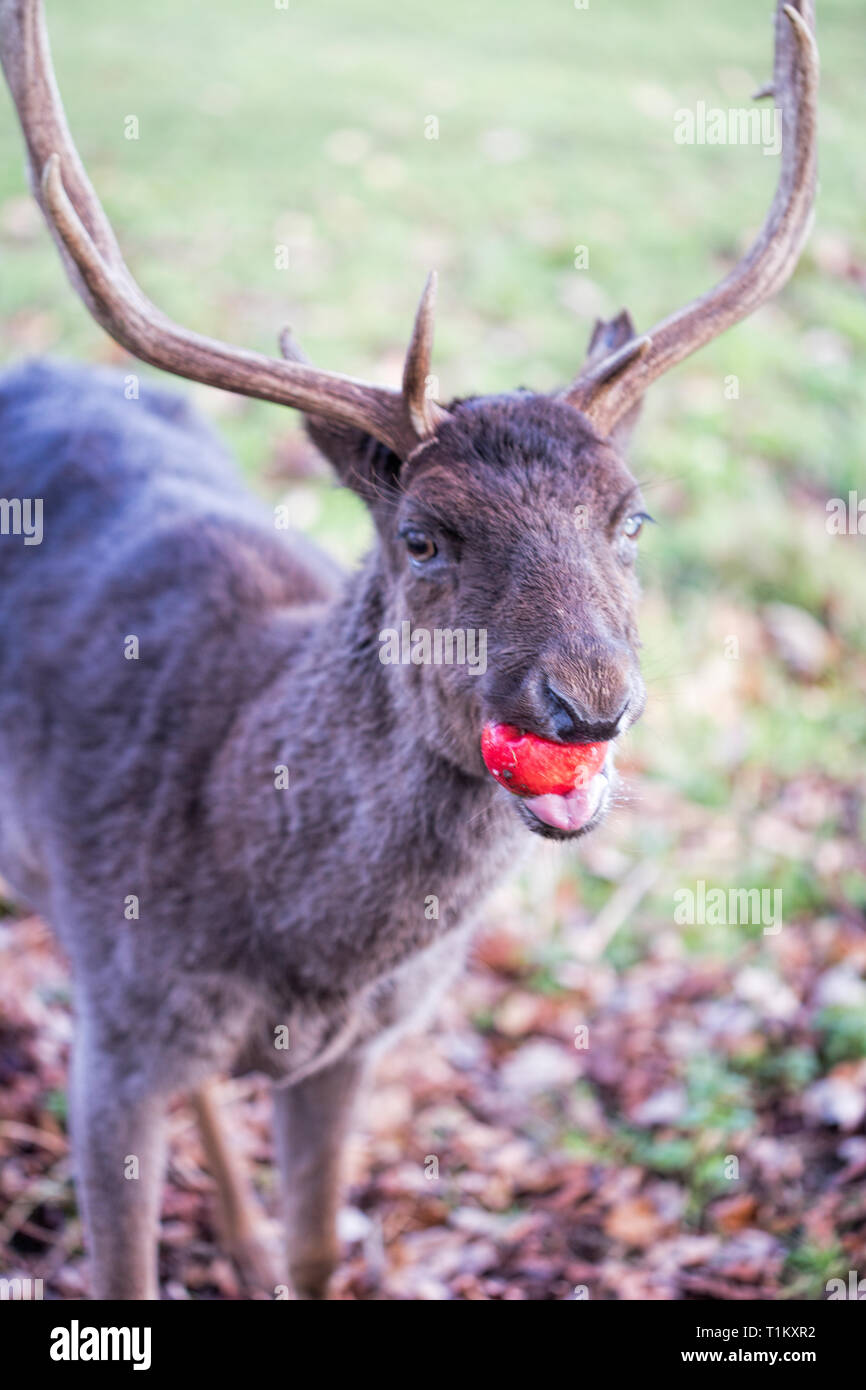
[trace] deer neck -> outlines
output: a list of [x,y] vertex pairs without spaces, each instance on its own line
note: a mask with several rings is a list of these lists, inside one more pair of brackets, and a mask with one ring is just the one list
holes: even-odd
[[[246,709],[218,759],[211,788],[215,860],[223,877],[244,897],[273,962],[272,942],[286,941],[299,988],[310,992],[326,978],[325,957],[334,958],[334,938],[339,937],[340,975],[356,984],[380,976],[465,921],[514,856],[515,841],[528,837],[492,779],[463,769],[437,751],[434,739],[418,736],[424,715],[413,712],[410,687],[378,660],[379,636],[388,608],[388,584],[380,558],[374,554],[326,611],[309,615],[294,632],[283,667]],[[322,923],[304,943],[304,956],[293,936],[296,924]]]
[[[448,790],[475,803],[475,809],[498,803],[497,789],[483,769],[479,754],[481,718],[471,701],[444,699],[432,665],[413,661],[405,639],[409,623],[394,601],[383,555],[377,547],[316,624],[309,629],[296,666],[286,672],[286,686],[314,698],[317,710],[340,712],[332,738],[359,769],[366,768],[370,775],[386,767],[389,779],[415,784],[419,778],[428,779],[441,804],[447,804]],[[385,659],[385,634],[397,634],[400,657]]]

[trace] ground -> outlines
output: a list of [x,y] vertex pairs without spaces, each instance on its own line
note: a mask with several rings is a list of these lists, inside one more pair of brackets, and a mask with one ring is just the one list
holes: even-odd
[[[542,844],[486,907],[473,964],[431,1030],[386,1061],[362,1110],[353,1147],[338,1296],[410,1299],[707,1298],[826,1298],[830,1279],[866,1274],[866,862],[863,844],[866,728],[866,536],[857,533],[866,347],[863,122],[855,0],[819,6],[823,65],[821,184],[814,234],[793,280],[778,299],[654,387],[632,456],[658,524],[641,536],[647,713],[624,746],[622,797],[605,827],[574,850]],[[443,281],[436,354],[442,397],[525,384],[547,389],[576,371],[593,316],[628,305],[642,330],[728,268],[760,221],[777,166],[759,147],[676,144],[677,109],[745,107],[769,71],[769,4],[740,0],[698,12],[689,0],[574,8],[564,3],[396,5],[390,0],[250,8],[236,0],[152,0],[136,9],[49,5],[58,69],[76,136],[139,279],[168,312],[197,329],[270,351],[286,318],[317,363],[394,382],[415,301],[430,265]],[[0,929],[0,1238],[6,1272],[42,1276],[48,1293],[74,1298],[86,1283],[66,1150],[64,1090],[70,1022],[67,976],[43,926],[9,907]],[[18,133],[0,111],[0,316],[5,361],[32,351],[125,362],[74,301],[21,181]],[[349,564],[370,536],[361,508],[316,469],[288,412],[189,387],[235,448],[250,481]],[[213,1242],[211,1188],[185,1107],[176,1108],[161,1268],[168,1297],[237,1297],[237,1277]],[[265,1093],[256,1081],[226,1084],[224,1095],[270,1210],[274,1195]],[[833,531],[827,505],[854,492],[854,527]],[[744,919],[729,891],[766,893]]]

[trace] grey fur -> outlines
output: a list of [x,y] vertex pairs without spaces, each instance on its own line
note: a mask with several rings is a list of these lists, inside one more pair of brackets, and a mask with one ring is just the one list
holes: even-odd
[[[310,433],[371,507],[378,541],[358,573],[345,580],[307,541],[275,530],[272,515],[242,488],[218,439],[179,398],[144,381],[140,400],[125,400],[121,376],[105,371],[33,361],[0,377],[0,496],[44,499],[44,541],[36,547],[0,536],[0,872],[54,926],[72,963],[79,1020],[72,1116],[98,1297],[155,1297],[154,1231],[162,1176],[162,1115],[167,1099],[222,1072],[257,1069],[300,1090],[280,1101],[278,1129],[286,1169],[294,1280],[301,1294],[320,1296],[334,1260],[335,1150],[364,1060],[455,977],[483,896],[505,874],[528,837],[522,805],[492,782],[481,761],[478,738],[485,719],[516,723],[549,737],[568,737],[544,682],[554,682],[593,728],[613,730],[625,697],[630,723],[643,705],[634,617],[638,585],[610,517],[633,481],[614,450],[569,405],[527,393],[454,403],[437,439],[406,464],[354,430],[311,421]],[[480,678],[458,667],[381,665],[377,634],[407,617],[420,626],[486,628],[489,670]],[[419,514],[437,530],[447,561],[432,580],[416,573],[396,532]],[[138,1182],[121,1176],[130,1154],[142,1160]],[[289,767],[289,790],[275,788],[275,768]],[[298,1216],[298,1190],[321,1219]],[[129,894],[141,903],[138,921],[123,915]],[[275,1047],[275,1029],[288,1025],[289,1050]],[[139,660],[123,655],[130,635],[139,639]],[[589,525],[574,524],[578,506],[588,508]]]

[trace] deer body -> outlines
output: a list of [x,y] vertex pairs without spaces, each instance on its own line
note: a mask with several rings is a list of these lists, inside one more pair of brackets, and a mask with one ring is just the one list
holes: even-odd
[[[434,1000],[460,967],[467,943],[466,921],[525,836],[491,780],[466,776],[416,739],[415,728],[398,717],[377,651],[387,596],[376,553],[350,586],[299,536],[292,544],[237,482],[216,439],[177,397],[145,386],[140,402],[125,401],[121,374],[36,363],[0,377],[1,493],[42,498],[46,536],[38,548],[6,544],[0,551],[0,865],[13,887],[54,925],[72,963],[80,1031],[92,1039],[85,1085],[116,1113],[147,1111],[152,1132],[165,1101],[219,1073],[259,1070],[280,1084],[315,1075],[348,1055],[359,1076],[368,1050]],[[133,1141],[130,1118],[92,1173],[93,1203],[105,1201]],[[99,1290],[106,1296],[146,1296],[155,1279],[125,1252],[123,1269]],[[72,1121],[82,1143],[100,1120],[78,1101]],[[324,1106],[308,1142],[329,1132]],[[276,790],[275,773],[289,768],[289,788]],[[161,1179],[161,1155],[153,1154],[153,1186]],[[140,1198],[140,1189],[127,1183],[124,1200]]]
[[[591,831],[609,805],[615,740],[641,715],[645,696],[638,665],[636,539],[647,516],[621,453],[648,383],[775,292],[792,271],[808,229],[814,192],[817,65],[811,0],[777,4],[774,91],[782,110],[783,145],[776,196],[756,242],[719,285],[639,338],[627,313],[595,325],[585,365],[569,388],[550,396],[524,391],[439,404],[428,397],[435,277],[428,280],[413,327],[400,390],[371,385],[313,367],[285,333],[282,360],[223,344],[171,323],[135,284],[74,146],[54,81],[40,0],[0,0],[0,56],[25,137],[32,184],[75,288],[103,327],[139,358],[182,376],[303,410],[311,437],[369,508],[376,540],[364,566],[348,579],[299,535],[289,541],[237,480],[219,441],[178,398],[148,384],[129,402],[115,374],[29,363],[0,377],[0,496],[42,500],[44,540],[35,546],[0,537],[0,872],[56,929],[73,964],[78,1022],[71,1081],[72,1130],[96,1296],[139,1299],[157,1296],[156,1244],[169,1098],[191,1089],[233,1252],[255,1282],[273,1288],[257,1247],[242,1175],[221,1137],[207,1078],[255,1069],[272,1077],[291,1280],[300,1296],[322,1297],[335,1261],[340,1152],[353,1101],[370,1055],[433,1001],[462,965],[477,908],[532,833],[562,842]],[[593,743],[593,781],[507,789],[487,774],[480,738],[493,728],[577,767]],[[485,632],[486,668],[379,661],[380,634],[406,624],[429,632]]]
[[[141,402],[124,401],[121,376],[39,364],[0,377],[0,425],[6,446],[0,476],[4,496],[35,489],[44,502],[45,538],[38,551],[6,545],[1,552],[0,718],[4,796],[0,809],[0,862],[11,880],[53,923],[103,1013],[116,1001],[115,1036],[129,1035],[132,1067],[194,1083],[197,1063],[234,1067],[246,1053],[273,1075],[295,1074],[399,1021],[414,992],[407,960],[425,952],[457,928],[524,837],[490,780],[467,777],[422,743],[395,711],[386,668],[376,659],[385,598],[375,555],[349,588],[307,541],[291,543],[232,477],[220,445],[178,399],[146,387]],[[174,1061],[158,1054],[146,1065],[150,1021],[157,1006],[170,1028]],[[202,1014],[202,981],[215,983],[212,1019]],[[277,1026],[289,1025],[289,1049],[273,1044]],[[281,767],[288,768],[288,788],[274,787]],[[124,913],[130,895],[137,899],[136,917]],[[74,397],[76,426],[70,432],[68,410]]]

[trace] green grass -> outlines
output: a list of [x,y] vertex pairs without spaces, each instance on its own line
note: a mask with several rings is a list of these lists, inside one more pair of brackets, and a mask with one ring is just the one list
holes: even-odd
[[[776,166],[755,147],[680,147],[672,141],[673,111],[696,101],[741,106],[769,66],[768,6],[745,0],[697,15],[689,0],[576,9],[559,0],[532,5],[415,3],[291,0],[287,10],[233,0],[150,1],[129,11],[81,0],[48,5],[56,62],[73,130],[135,270],[151,295],[179,320],[266,350],[287,316],[316,360],[351,372],[393,373],[425,270],[434,263],[443,274],[437,361],[444,393],[493,390],[522,382],[548,388],[576,370],[591,315],[627,303],[643,326],[704,287],[763,213]],[[696,510],[685,544],[703,576],[717,573],[702,514],[728,504],[743,513],[748,497],[784,508],[786,481],[800,475],[836,493],[859,477],[856,418],[866,328],[850,284],[818,274],[809,256],[779,305],[723,338],[661,386],[637,459],[641,472],[677,480]],[[855,38],[857,0],[837,1],[823,14],[824,95],[820,231],[861,243],[862,166],[852,134],[866,113]],[[29,338],[74,355],[104,356],[105,344],[70,296],[44,235],[3,238],[2,317],[13,319],[5,356],[28,344],[16,316],[47,316]],[[251,405],[225,425],[254,472],[287,418],[276,409]],[[2,97],[0,202],[21,194],[19,141]],[[850,358],[843,369],[816,368],[801,340],[810,329],[837,334]],[[490,131],[514,131],[509,163],[490,157]],[[732,371],[742,380],[740,401],[724,401],[721,382]],[[589,271],[573,270],[573,247],[590,246]],[[274,268],[275,244],[289,244],[291,267]],[[139,119],[139,140],[123,138],[128,115]],[[425,119],[439,119],[439,140],[425,140]],[[731,535],[724,514],[712,530]],[[706,387],[690,401],[689,382]]]
[[[717,276],[764,213],[776,167],[756,146],[677,146],[672,139],[674,110],[696,103],[743,106],[770,64],[768,5],[742,0],[697,14],[691,0],[573,7],[561,0],[437,5],[291,0],[287,10],[235,0],[152,0],[131,10],[81,0],[48,5],[56,64],[75,135],[141,284],[171,315],[203,331],[269,351],[287,319],[317,363],[394,381],[418,291],[431,264],[442,272],[436,363],[443,395],[562,382],[578,367],[592,316],[627,305],[645,327]],[[634,460],[662,523],[645,541],[646,579],[678,605],[678,634],[718,587],[746,605],[779,598],[832,618],[856,651],[865,650],[861,539],[826,535],[823,500],[857,486],[862,476],[858,403],[863,391],[866,326],[860,292],[826,249],[841,245],[852,266],[864,264],[863,167],[856,135],[866,115],[856,42],[857,0],[821,6],[823,72],[821,178],[817,234],[791,285],[776,303],[699,354],[655,388]],[[69,291],[43,229],[25,213],[19,136],[4,92],[0,97],[0,315],[5,359],[35,348],[98,360],[112,351]],[[294,417],[251,401],[221,412],[221,425],[251,477],[259,478]],[[359,506],[328,494],[313,529],[339,554],[356,556],[369,534]],[[864,719],[850,709],[843,739],[862,736]],[[577,244],[590,247],[589,270],[572,268]],[[740,380],[740,399],[725,400],[724,381],[732,373]],[[277,244],[289,246],[289,269],[274,267]],[[139,139],[123,138],[130,115],[139,121]],[[424,138],[430,116],[439,119],[439,139]]]

